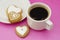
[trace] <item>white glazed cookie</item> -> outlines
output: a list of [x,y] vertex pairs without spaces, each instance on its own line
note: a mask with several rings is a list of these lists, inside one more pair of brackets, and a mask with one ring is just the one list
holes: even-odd
[[10,5],[7,9],[7,12],[8,18],[11,23],[15,23],[19,22],[22,18],[22,9],[19,8],[14,5],[11,6]]
[[27,36],[30,30],[29,29],[27,26],[21,26],[23,27],[18,26],[17,28],[16,26],[16,33],[18,36],[23,38]]

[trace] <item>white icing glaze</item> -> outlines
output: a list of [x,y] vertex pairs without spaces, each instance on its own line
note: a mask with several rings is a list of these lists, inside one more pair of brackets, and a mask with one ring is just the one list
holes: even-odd
[[16,7],[13,5],[8,8],[8,13],[12,12],[12,11],[17,13],[22,11],[21,10],[21,9]]
[[17,19],[19,16],[20,15],[14,14],[13,13],[11,20]]
[[21,35],[25,35],[23,34],[27,31],[27,27],[26,26],[20,27],[18,26],[16,29],[18,33],[20,33]]
[[14,18],[17,16],[14,14],[13,17]]

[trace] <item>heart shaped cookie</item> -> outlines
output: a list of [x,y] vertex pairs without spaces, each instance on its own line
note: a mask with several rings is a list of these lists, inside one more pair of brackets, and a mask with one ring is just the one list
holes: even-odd
[[27,26],[23,26],[23,27],[18,26],[17,28],[16,26],[16,34],[20,37],[26,37],[27,36],[29,32],[29,28]]
[[20,21],[22,18],[22,9],[19,8],[13,5],[7,8],[7,10],[8,18],[11,23],[15,23]]

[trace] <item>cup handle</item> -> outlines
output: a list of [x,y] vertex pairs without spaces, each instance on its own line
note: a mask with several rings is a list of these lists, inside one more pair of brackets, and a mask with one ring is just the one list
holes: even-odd
[[53,23],[49,20],[46,21],[47,27],[46,25],[45,29],[50,30],[52,29]]

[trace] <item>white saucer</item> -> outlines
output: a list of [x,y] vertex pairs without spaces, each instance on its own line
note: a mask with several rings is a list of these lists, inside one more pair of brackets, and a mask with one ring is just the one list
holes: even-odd
[[11,24],[10,23],[6,14],[6,8],[8,8],[8,6],[12,5],[16,5],[18,7],[23,9],[23,11],[22,16],[23,16],[21,21],[26,18],[26,16],[27,10],[30,5],[30,4],[29,0],[0,0],[0,22],[5,23]]

